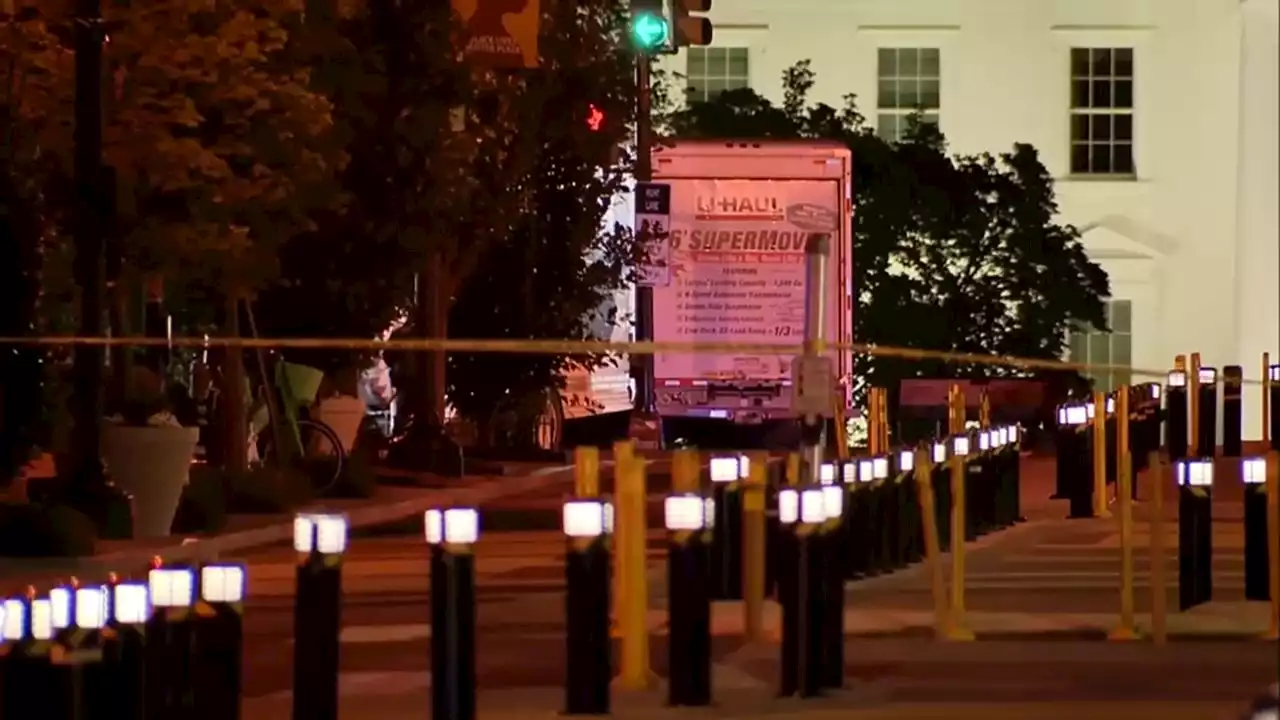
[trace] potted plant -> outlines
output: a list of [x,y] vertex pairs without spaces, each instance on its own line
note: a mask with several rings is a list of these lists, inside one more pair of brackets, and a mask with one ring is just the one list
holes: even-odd
[[116,395],[111,414],[102,428],[102,445],[103,461],[118,487],[132,497],[134,538],[167,537],[189,476],[190,466],[198,439],[198,427],[184,427],[170,410],[164,379],[158,374],[144,367],[133,367],[127,375],[124,386]]

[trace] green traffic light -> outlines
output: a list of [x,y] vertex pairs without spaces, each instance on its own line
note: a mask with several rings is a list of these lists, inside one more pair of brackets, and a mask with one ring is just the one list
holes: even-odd
[[666,44],[669,37],[669,26],[666,18],[659,14],[650,12],[645,12],[635,16],[632,25],[632,34],[636,42],[641,49],[650,50],[658,48]]

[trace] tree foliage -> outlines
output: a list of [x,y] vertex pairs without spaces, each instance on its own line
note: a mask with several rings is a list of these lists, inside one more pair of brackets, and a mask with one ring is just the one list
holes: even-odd
[[[851,148],[854,162],[853,283],[856,289],[855,340],[873,345],[1055,359],[1062,357],[1068,331],[1075,322],[1106,328],[1103,299],[1110,291],[1105,271],[1088,259],[1076,229],[1059,221],[1052,179],[1032,146],[1020,143],[997,155],[951,155],[936,127],[916,122],[900,142],[887,142],[867,126],[851,95],[839,110],[807,99],[815,79],[807,61],[789,68],[783,75],[783,101],[778,105],[750,90],[728,91],[711,102],[690,105],[669,117],[670,128],[680,137],[819,138],[841,141]],[[866,359],[858,380],[881,386],[895,386],[901,378],[920,376],[980,376],[1003,372],[993,367],[874,357]]]
[[[527,116],[542,119],[521,128],[538,152],[529,173],[511,187],[526,198],[524,210],[512,225],[507,243],[491,247],[458,297],[451,322],[459,337],[587,339],[598,326],[608,326],[616,319],[608,301],[631,277],[636,251],[631,234],[620,227],[603,227],[607,212],[624,189],[630,161],[618,155],[618,148],[628,140],[634,115],[634,58],[625,51],[626,4],[613,0],[552,4],[543,15],[541,69],[530,75],[517,101]],[[495,412],[513,412],[524,422],[541,410],[545,390],[564,388],[564,373],[574,368],[588,370],[612,361],[606,356],[465,354],[450,357],[450,401],[461,414],[488,426]],[[594,110],[601,121],[593,130],[587,118]]]

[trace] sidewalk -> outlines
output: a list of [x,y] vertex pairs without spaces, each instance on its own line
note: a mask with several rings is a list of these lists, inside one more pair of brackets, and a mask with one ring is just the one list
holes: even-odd
[[[103,581],[111,571],[126,576],[143,571],[155,556],[172,563],[215,561],[222,555],[289,541],[292,537],[294,515],[233,515],[225,532],[205,537],[173,537],[151,540],[127,541],[99,541],[96,555],[83,558],[0,558],[0,593],[20,592],[29,585],[46,586],[74,576],[84,582]],[[453,505],[479,505],[506,495],[531,492],[543,487],[563,482],[572,471],[571,466],[549,466],[521,476],[489,476],[455,479],[448,486],[424,487],[380,486],[374,498],[353,500],[322,500],[302,508],[298,512],[338,512],[346,515],[353,529],[410,519],[433,507]]]

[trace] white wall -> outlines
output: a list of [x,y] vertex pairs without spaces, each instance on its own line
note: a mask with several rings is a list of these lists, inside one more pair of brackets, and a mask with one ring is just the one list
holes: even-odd
[[[844,93],[857,93],[862,112],[874,121],[876,98],[876,50],[880,47],[936,47],[941,49],[941,124],[955,152],[1005,151],[1016,141],[1033,143],[1056,178],[1063,219],[1080,227],[1088,251],[1111,275],[1114,297],[1134,301],[1134,368],[1164,372],[1177,354],[1199,351],[1206,365],[1241,364],[1248,379],[1260,377],[1260,354],[1268,349],[1280,363],[1280,223],[1277,219],[1279,115],[1277,111],[1277,0],[787,0],[717,0],[712,11],[716,45],[751,48],[752,87],[778,101],[781,71],[800,59],[811,59],[817,78],[813,99],[838,106]],[[1069,177],[1069,52],[1072,47],[1132,47],[1135,52],[1135,180]],[[1259,436],[1256,394],[1249,393],[1245,437]],[[683,72],[684,59],[668,60],[670,69]]]

